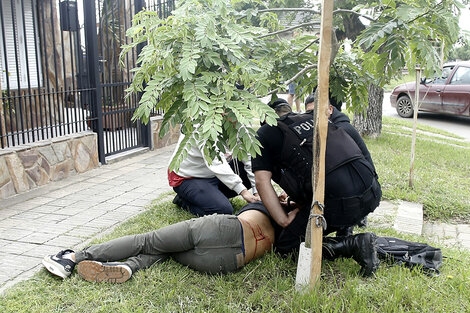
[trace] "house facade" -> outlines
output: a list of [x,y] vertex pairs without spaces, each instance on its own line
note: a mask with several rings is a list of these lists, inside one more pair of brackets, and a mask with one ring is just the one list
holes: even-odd
[[162,112],[155,112],[151,125],[142,125],[138,122],[132,122],[131,117],[138,104],[138,96],[124,98],[125,91],[132,79],[130,69],[134,67],[139,51],[131,51],[124,60],[125,66],[121,67],[118,61],[121,45],[128,43],[124,32],[130,27],[133,15],[144,7],[161,12],[162,16],[168,16],[174,7],[174,0],[76,0],[1,0],[0,5],[0,170],[0,199],[79,173],[87,171],[105,163],[107,159],[122,152],[145,147],[156,148],[175,141],[176,134],[170,134],[169,138],[158,139],[155,133],[158,129]]

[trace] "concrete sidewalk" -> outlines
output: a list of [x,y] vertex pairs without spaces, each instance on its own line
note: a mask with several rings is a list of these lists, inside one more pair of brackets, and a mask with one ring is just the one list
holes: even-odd
[[29,278],[42,267],[41,260],[45,255],[55,253],[65,248],[81,247],[92,238],[110,229],[145,210],[147,205],[161,194],[172,190],[167,181],[167,166],[175,145],[127,158],[69,178],[1,201],[0,208],[0,293],[19,281]]
[[[167,182],[167,165],[174,149],[174,145],[164,148],[135,155],[76,176],[1,201],[0,208],[0,293],[20,281],[28,278],[42,268],[41,261],[45,255],[55,253],[65,248],[83,247],[93,238],[101,235],[126,220],[144,211],[153,199],[166,192],[172,191]],[[370,216],[370,226],[394,227],[400,232],[421,233],[423,229],[430,229],[435,236],[450,237],[444,243],[465,245],[470,249],[470,227],[466,225],[448,225],[430,226],[423,225],[422,214],[422,207],[416,204],[400,203],[395,204],[387,201],[382,201],[381,206]]]

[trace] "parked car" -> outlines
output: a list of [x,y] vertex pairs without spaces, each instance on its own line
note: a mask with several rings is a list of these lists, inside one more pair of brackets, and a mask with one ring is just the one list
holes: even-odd
[[[470,116],[470,61],[445,64],[444,66],[441,77],[430,79],[422,78],[419,89],[419,106],[418,111],[422,111],[440,113],[455,115]],[[415,97],[415,82],[409,82],[395,87],[391,94],[390,98],[391,106],[395,108],[400,116],[406,118],[413,116],[414,108],[413,104]]]

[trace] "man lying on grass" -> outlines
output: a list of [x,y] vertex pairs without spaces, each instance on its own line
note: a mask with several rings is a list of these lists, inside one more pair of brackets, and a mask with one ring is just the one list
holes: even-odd
[[[282,230],[270,217],[267,210],[261,202],[246,204],[237,215],[211,215],[180,222],[148,233],[126,236],[88,247],[81,251],[63,250],[57,254],[44,257],[42,263],[50,273],[66,279],[70,276],[76,264],[79,275],[87,281],[121,283],[127,281],[136,271],[150,267],[152,264],[162,262],[171,257],[178,262],[195,270],[212,274],[221,274],[236,271],[252,260],[275,248],[275,242]],[[332,259],[339,257],[353,257],[361,266],[361,273],[365,276],[371,275],[377,268],[379,262],[377,258],[374,235],[370,233],[349,236],[351,240],[326,240],[323,248],[325,257]],[[299,209],[295,208],[288,213],[289,218],[294,219]],[[350,242],[346,246],[343,242]]]

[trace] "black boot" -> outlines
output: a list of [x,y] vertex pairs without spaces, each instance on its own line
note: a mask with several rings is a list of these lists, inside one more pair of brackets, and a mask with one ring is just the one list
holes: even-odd
[[177,193],[172,202],[172,203],[176,205],[189,212],[190,212],[189,208],[185,200],[183,200]]
[[358,222],[357,226],[361,228],[363,228],[367,227],[368,223],[368,220],[366,215],[365,217]]
[[353,235],[353,232],[354,226],[349,226],[351,227],[345,227],[340,229],[336,231],[336,237],[343,237]]
[[372,233],[363,233],[344,237],[323,237],[323,247],[322,252],[325,259],[332,260],[341,257],[352,257],[361,267],[360,274],[365,277],[370,276],[377,270],[380,262],[377,255],[376,244],[376,235]]
[[178,194],[176,194],[172,202],[174,204],[180,207],[183,207],[183,200],[181,198]]

